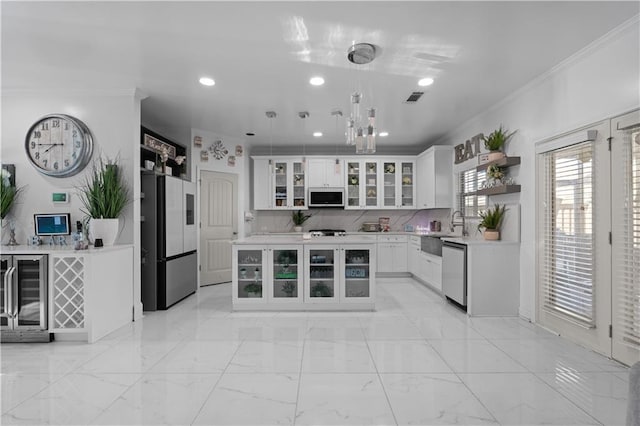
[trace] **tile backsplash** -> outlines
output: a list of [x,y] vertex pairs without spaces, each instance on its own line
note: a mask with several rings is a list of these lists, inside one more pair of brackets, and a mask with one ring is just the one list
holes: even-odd
[[[440,220],[442,224],[442,231],[448,231],[451,209],[407,210],[351,210],[329,209],[309,209],[304,213],[313,215],[303,225],[304,232],[313,229],[343,229],[347,231],[359,231],[365,222],[373,222],[378,223],[379,217],[386,217],[390,218],[391,231],[404,231],[405,225],[409,224],[415,228],[419,226],[427,230],[431,220]],[[294,227],[291,217],[291,211],[256,211],[253,227],[253,233],[280,232],[292,232]]]

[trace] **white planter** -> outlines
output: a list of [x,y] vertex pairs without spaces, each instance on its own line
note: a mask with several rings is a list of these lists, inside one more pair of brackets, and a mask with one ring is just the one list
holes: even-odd
[[94,242],[96,238],[102,239],[104,246],[110,246],[114,244],[119,232],[119,218],[111,219],[99,219],[91,218],[89,225],[90,240]]
[[496,230],[492,230],[486,229],[483,234],[485,240],[491,241],[495,241],[500,240],[500,232]]
[[302,232],[302,226],[294,226],[294,231],[297,232]]

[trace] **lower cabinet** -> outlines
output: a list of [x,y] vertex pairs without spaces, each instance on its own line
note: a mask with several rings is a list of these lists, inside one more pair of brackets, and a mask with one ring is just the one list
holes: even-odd
[[408,256],[408,270],[414,277],[438,291],[442,292],[442,258],[422,251],[420,247],[419,237],[412,237],[409,243]]
[[377,272],[384,274],[405,274],[409,271],[408,267],[407,248],[407,236],[399,235],[379,235],[377,239]]
[[284,246],[272,245],[236,245],[233,249],[233,274],[232,285],[234,309],[258,309],[262,310],[275,309],[307,310],[320,309],[373,309],[375,305],[375,251],[371,245],[363,245],[353,244],[334,247],[322,245],[288,245]]

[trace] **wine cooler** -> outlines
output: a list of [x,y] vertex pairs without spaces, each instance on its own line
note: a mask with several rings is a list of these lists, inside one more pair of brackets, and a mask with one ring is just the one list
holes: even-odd
[[47,329],[47,290],[47,255],[16,255],[12,256],[2,255],[0,262],[0,268],[2,283],[0,290],[0,342],[49,342],[51,336]]

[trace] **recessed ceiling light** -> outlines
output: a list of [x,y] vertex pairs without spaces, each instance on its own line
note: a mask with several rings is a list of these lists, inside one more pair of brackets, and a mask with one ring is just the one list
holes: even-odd
[[215,85],[215,81],[211,78],[207,77],[201,77],[199,80],[200,84],[207,86],[211,86]]
[[380,132],[378,135],[378,136],[383,137],[389,136],[387,135],[390,133],[386,132]]
[[247,136],[255,136],[255,133],[251,132],[248,132],[244,134]]
[[420,80],[419,79],[418,84],[420,86],[430,86],[435,81],[431,78],[424,78]]
[[324,134],[321,132],[314,132],[313,135],[315,137],[320,137]]
[[317,77],[312,77],[309,82],[310,84],[315,86],[319,86],[323,85],[325,81],[324,80],[322,77],[316,76]]

